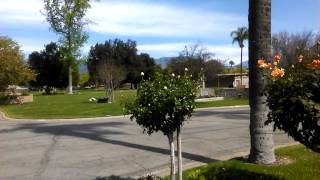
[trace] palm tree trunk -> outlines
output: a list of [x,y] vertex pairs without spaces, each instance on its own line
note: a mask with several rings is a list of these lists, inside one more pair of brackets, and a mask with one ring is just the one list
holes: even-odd
[[242,65],[243,51],[243,47],[241,47],[241,56],[240,69],[240,88],[242,88]]
[[173,133],[172,133],[168,135],[168,137],[170,148],[170,153],[171,151],[170,156],[171,167],[170,172],[170,178],[171,180],[175,180],[175,157],[174,142]]
[[257,65],[257,60],[261,58],[270,59],[271,43],[271,0],[249,0],[249,73],[249,86],[250,84],[249,92],[250,114],[250,126],[251,146],[249,160],[251,162],[259,164],[270,164],[275,162],[273,132],[272,125],[264,125],[267,118],[268,109],[265,103],[264,104],[266,97],[262,93],[264,86],[263,76],[262,72]]
[[181,128],[178,128],[177,131],[177,143],[178,159],[178,174],[179,180],[182,180],[182,170],[183,172],[182,165],[182,154],[181,139]]

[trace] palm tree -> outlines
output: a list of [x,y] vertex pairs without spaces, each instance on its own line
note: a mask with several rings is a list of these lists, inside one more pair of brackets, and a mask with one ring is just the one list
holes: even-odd
[[239,46],[241,50],[241,54],[240,69],[240,83],[242,88],[242,60],[244,44],[244,41],[248,39],[248,29],[245,27],[239,27],[237,30],[233,31],[232,31],[230,35],[233,39],[232,43],[238,42]]
[[234,61],[230,60],[229,63],[231,71],[234,64],[235,64]]
[[271,52],[271,0],[249,0],[249,92],[250,114],[250,128],[251,146],[249,160],[251,162],[259,164],[270,164],[275,162],[273,134],[273,130],[271,125],[264,125],[267,117],[268,109],[265,103],[266,98],[263,94],[262,91],[264,87],[263,75],[257,65],[257,60],[261,58],[269,59]]

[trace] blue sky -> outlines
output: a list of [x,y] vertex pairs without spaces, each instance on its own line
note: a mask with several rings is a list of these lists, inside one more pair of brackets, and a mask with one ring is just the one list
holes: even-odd
[[[240,61],[240,51],[237,44],[231,45],[230,32],[240,26],[247,26],[248,6],[248,0],[135,0],[100,0],[100,2],[93,2],[92,7],[87,14],[87,17],[94,22],[87,27],[90,37],[88,41],[82,49],[84,55],[87,53],[91,46],[98,42],[101,43],[111,38],[119,38],[125,40],[129,38],[137,41],[139,52],[146,52],[156,58],[170,56],[176,56],[183,49],[185,45],[189,45],[199,42],[210,50],[218,58],[224,60],[232,59],[236,62]],[[53,41],[57,41],[58,37],[51,31],[49,31],[49,26],[41,12],[43,8],[42,0],[1,0],[0,13],[0,34],[9,36],[18,42],[22,47],[23,52],[27,55],[32,51],[44,49],[44,45]],[[317,32],[320,28],[320,0],[272,0],[272,32],[286,31],[291,32],[302,32],[308,30]],[[247,49],[245,49],[244,55],[244,59],[247,59]]]

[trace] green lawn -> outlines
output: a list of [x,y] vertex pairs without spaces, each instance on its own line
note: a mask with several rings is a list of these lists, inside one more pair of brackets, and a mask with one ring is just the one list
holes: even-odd
[[123,108],[121,105],[121,101],[124,101],[124,99],[134,97],[136,91],[131,90],[115,91],[115,102],[110,104],[108,103],[103,103],[89,102],[89,98],[94,97],[104,97],[106,92],[102,91],[87,90],[85,91],[77,91],[72,95],[65,94],[51,95],[47,95],[45,96],[38,93],[34,93],[34,102],[30,103],[26,103],[21,105],[0,105],[0,110],[6,113],[7,116],[17,118],[33,118],[37,119],[44,118],[66,118],[89,117],[99,117],[113,115],[119,115],[123,114]]
[[[111,104],[103,103],[89,102],[89,97],[102,97],[105,95],[105,91],[86,90],[81,91],[76,91],[75,94],[71,95],[66,94],[50,95],[45,96],[38,93],[34,93],[34,102],[30,103],[26,103],[21,105],[0,105],[0,111],[5,112],[7,116],[14,118],[26,118],[39,119],[44,118],[48,119],[61,118],[68,118],[91,117],[100,117],[114,115],[121,115],[124,113],[122,104],[126,101],[132,100],[135,96],[136,92],[135,90],[125,90],[115,91],[115,102]],[[226,99],[226,100],[210,102],[197,103],[197,108],[210,107],[226,106],[239,105],[248,105],[248,99]]]
[[216,107],[227,106],[244,105],[248,105],[249,103],[248,99],[242,98],[240,99],[227,99],[218,101],[202,102],[197,103],[197,108]]
[[320,154],[313,152],[301,145],[296,145],[278,149],[277,148],[276,153],[277,157],[283,159],[285,158],[291,160],[291,163],[279,165],[272,165],[268,166],[249,164],[251,163],[246,163],[240,160],[236,160],[222,161],[203,166],[185,171],[183,175],[185,177],[182,179],[197,180],[203,180],[208,179],[212,180],[217,179],[221,180],[226,179],[292,179],[301,180],[308,179],[313,180],[320,179]]

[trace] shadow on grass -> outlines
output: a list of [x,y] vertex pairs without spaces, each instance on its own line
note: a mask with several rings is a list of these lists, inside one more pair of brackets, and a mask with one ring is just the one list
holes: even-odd
[[205,179],[216,180],[214,179],[221,180],[284,180],[284,178],[277,176],[269,174],[262,173],[250,171],[248,170],[235,167],[210,167],[206,169],[198,172],[197,170],[191,171],[186,173],[184,179],[192,180]]
[[[105,177],[101,177],[99,176],[94,179],[96,180],[136,180],[130,177],[124,177],[112,175],[111,176]],[[157,176],[147,175],[149,176],[144,176],[137,179],[138,180],[161,180],[162,178],[158,176]]]
[[128,177],[124,177],[112,175],[111,176],[105,177],[101,177],[99,176],[94,179],[95,180],[135,180],[135,179]]

